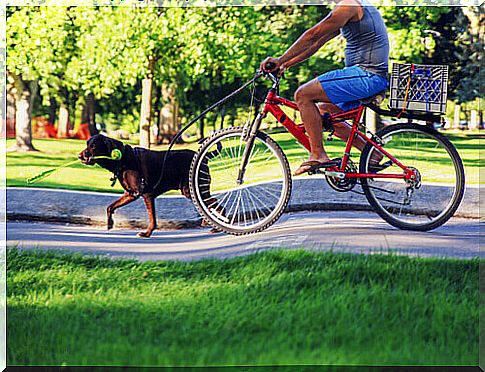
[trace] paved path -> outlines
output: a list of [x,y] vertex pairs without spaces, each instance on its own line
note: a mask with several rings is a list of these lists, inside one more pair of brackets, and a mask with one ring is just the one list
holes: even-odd
[[[24,188],[7,188],[6,212],[9,220],[21,220],[51,222],[74,223],[104,227],[106,223],[106,207],[120,196],[119,194],[48,189]],[[341,211],[372,210],[364,196],[356,193],[342,193],[332,190],[321,176],[312,177],[298,177],[293,180],[293,190],[287,212],[332,210]],[[157,223],[158,228],[194,228],[200,225],[201,219],[191,201],[183,197],[172,195],[164,195],[156,199]],[[137,201],[116,211],[115,216],[115,226],[121,228],[145,228],[147,224],[147,212],[142,200]],[[479,187],[469,186],[466,190],[464,198],[458,210],[455,215],[459,217],[479,218]],[[440,187],[436,187],[429,195],[439,192]],[[356,191],[360,191],[360,187],[356,187]]]
[[205,258],[223,258],[248,254],[256,251],[280,247],[289,249],[330,250],[338,252],[370,253],[389,252],[413,256],[443,256],[461,258],[485,257],[483,253],[479,253],[480,225],[479,220],[473,219],[454,218],[442,227],[430,232],[423,233],[398,230],[389,225],[374,214],[367,212],[306,212],[285,214],[278,223],[262,233],[244,236],[234,236],[223,234],[210,234],[207,229],[198,228],[194,229],[156,231],[151,239],[141,239],[136,237],[136,230],[117,229],[109,231],[97,227],[59,224],[12,222],[7,223],[7,238],[9,246],[17,245],[22,248],[62,249],[107,255],[114,257],[134,257],[141,260],[191,260]]

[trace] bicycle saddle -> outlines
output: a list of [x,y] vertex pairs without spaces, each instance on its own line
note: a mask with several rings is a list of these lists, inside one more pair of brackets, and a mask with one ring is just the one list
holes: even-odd
[[372,104],[378,106],[383,102],[386,97],[387,91],[387,90],[383,91],[382,91],[373,96],[360,100],[361,104],[364,105]]

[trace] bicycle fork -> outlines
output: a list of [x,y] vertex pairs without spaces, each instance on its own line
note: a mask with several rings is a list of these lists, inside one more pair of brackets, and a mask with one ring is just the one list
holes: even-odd
[[242,185],[244,182],[244,177],[246,170],[254,144],[255,138],[260,126],[261,122],[265,115],[265,114],[259,112],[252,124],[248,125],[243,128],[243,132],[241,137],[241,141],[246,141],[246,145],[241,159],[241,163],[239,168],[238,175],[236,182],[238,185]]

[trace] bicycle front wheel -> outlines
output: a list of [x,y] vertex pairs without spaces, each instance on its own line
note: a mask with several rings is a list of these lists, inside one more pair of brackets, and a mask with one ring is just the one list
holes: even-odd
[[[432,128],[423,125],[407,124],[397,124],[385,128],[376,135],[382,140],[384,148],[401,163],[415,172],[418,178],[414,181],[388,178],[382,178],[362,179],[362,188],[368,201],[377,213],[390,224],[401,229],[425,231],[439,227],[451,218],[460,204],[463,197],[465,185],[465,177],[462,162],[455,148],[447,138]],[[368,143],[362,153],[360,161],[360,173],[369,173],[369,163],[379,157],[378,150]],[[394,164],[377,173],[382,174],[404,174],[403,170],[398,165]],[[384,156],[381,164],[389,160]]]
[[277,143],[264,133],[258,132],[255,138],[248,160],[244,174],[243,182],[238,181],[242,159],[247,142],[242,139],[242,128],[236,127],[221,130],[215,133],[202,144],[200,150],[194,158],[191,166],[189,184],[192,198],[201,216],[205,219],[214,227],[230,234],[239,235],[262,231],[277,221],[287,206],[291,192],[291,176],[288,162],[283,152]]

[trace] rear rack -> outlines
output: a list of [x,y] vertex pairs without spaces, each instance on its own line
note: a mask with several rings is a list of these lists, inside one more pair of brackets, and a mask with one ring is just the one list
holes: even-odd
[[399,115],[400,118],[419,120],[434,123],[442,123],[443,119],[440,114],[435,114],[427,112],[419,112],[407,111],[403,112],[398,109],[388,109],[390,110],[383,109],[372,103],[369,103],[364,105],[372,110],[378,114],[382,116],[389,117],[396,117]]

